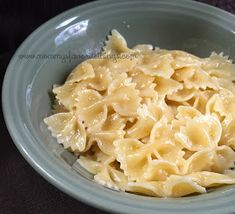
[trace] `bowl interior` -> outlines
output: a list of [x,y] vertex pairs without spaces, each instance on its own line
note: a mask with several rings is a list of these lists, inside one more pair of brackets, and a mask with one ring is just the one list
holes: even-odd
[[[74,163],[76,159],[73,155],[65,151],[54,139],[43,122],[43,118],[51,114],[51,99],[50,94],[53,84],[62,84],[74,66],[82,61],[99,53],[107,36],[113,28],[118,30],[126,39],[130,47],[139,44],[150,44],[166,49],[175,49],[184,50],[202,57],[208,56],[212,51],[221,52],[235,60],[235,32],[234,17],[224,12],[190,1],[149,1],[143,2],[135,0],[117,3],[113,1],[103,1],[91,4],[71,10],[53,19],[41,27],[27,39],[17,52],[9,67],[5,82],[3,102],[6,120],[12,136],[20,150],[33,165],[37,169],[48,179],[67,192],[77,198],[80,190],[83,195],[79,197],[86,202],[93,199],[98,202],[90,202],[96,204],[101,200],[100,206],[116,210],[122,211],[121,204],[117,209],[117,202],[115,198],[121,195],[134,203],[135,200],[148,201],[147,209],[152,209],[157,206],[164,212],[163,206],[166,200],[162,199],[153,199],[141,196],[137,196],[126,193],[119,193],[96,184],[91,179],[91,175]],[[166,203],[170,206],[166,209],[175,209],[182,212],[181,208],[175,208],[175,203],[181,205],[186,201],[190,203],[217,198],[219,194],[213,192],[208,194],[180,199],[166,199],[173,204]],[[83,191],[87,189],[81,189],[81,184],[89,186],[98,194],[92,196]],[[103,199],[110,194],[114,198],[110,205],[105,205]],[[232,187],[224,187],[214,192],[226,193],[230,191]],[[152,205],[157,201],[161,201],[162,205]],[[129,212],[136,211],[133,207]],[[189,210],[191,205],[185,205]],[[131,202],[126,203],[131,207]],[[100,195],[102,199],[96,199]],[[10,98],[7,102],[7,96]],[[10,87],[13,83],[14,87]]]
[[[30,121],[40,139],[40,143],[47,147],[49,146],[54,149],[58,147],[56,141],[47,129],[42,120],[47,116],[51,114],[52,102],[51,92],[53,84],[62,84],[65,80],[66,76],[70,73],[74,66],[86,59],[94,56],[99,53],[107,37],[112,29],[117,29],[127,40],[129,47],[139,44],[151,44],[160,48],[184,50],[202,57],[210,56],[211,51],[222,52],[234,59],[235,55],[235,39],[234,32],[222,25],[218,24],[215,20],[211,20],[206,17],[200,17],[193,15],[189,12],[177,10],[178,11],[163,9],[157,12],[149,7],[145,8],[123,8],[123,9],[81,18],[75,16],[67,18],[57,23],[53,27],[51,38],[47,38],[46,45],[43,45],[43,50],[36,54],[45,55],[45,59],[40,59],[43,63],[34,74],[31,70],[32,75],[28,91],[28,95],[30,104],[27,107]],[[65,25],[61,24],[68,20],[72,20],[69,24]],[[49,61],[46,57],[50,58]]]

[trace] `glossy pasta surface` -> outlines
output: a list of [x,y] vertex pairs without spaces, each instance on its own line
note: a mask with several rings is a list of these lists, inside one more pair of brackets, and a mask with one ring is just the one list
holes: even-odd
[[204,193],[211,187],[235,183],[235,173],[231,170],[234,166],[235,156],[235,86],[233,82],[235,78],[235,66],[232,61],[220,54],[213,53],[207,58],[200,58],[183,51],[154,48],[150,45],[138,45],[131,49],[127,45],[126,40],[114,29],[105,44],[102,54],[99,58],[89,59],[76,66],[63,85],[54,87],[53,92],[55,96],[54,114],[44,119],[53,136],[67,149],[79,155],[79,163],[87,170],[94,175],[94,180],[101,184],[114,189],[158,197],[180,197],[195,193]]

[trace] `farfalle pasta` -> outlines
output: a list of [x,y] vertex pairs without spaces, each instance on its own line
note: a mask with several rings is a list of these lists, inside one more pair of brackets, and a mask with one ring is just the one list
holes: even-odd
[[70,74],[64,84],[55,86],[53,90],[55,97],[54,114],[44,119],[49,129],[60,144],[78,156],[78,161],[82,167],[94,175],[94,180],[103,185],[118,190],[159,197],[179,197],[199,193],[206,193],[208,188],[226,184],[235,184],[235,178],[234,166],[235,158],[235,86],[233,82],[235,78],[235,66],[232,61],[220,54],[213,53],[207,58],[200,58],[183,51],[154,48],[150,45],[138,45],[132,48],[128,48],[126,41],[117,31],[113,30],[107,41],[99,58],[89,59],[78,65]]

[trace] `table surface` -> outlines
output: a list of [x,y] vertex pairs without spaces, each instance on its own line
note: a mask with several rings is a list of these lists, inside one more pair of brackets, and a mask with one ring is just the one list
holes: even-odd
[[[5,125],[1,108],[0,113],[1,146],[0,153],[0,213],[3,214],[25,213],[60,214],[87,213],[100,214],[105,212],[89,206],[74,199],[57,189],[46,181],[28,164],[17,150],[9,135]],[[39,1],[23,1],[24,3],[20,1],[6,0],[0,2],[0,80],[1,86],[4,74],[11,57],[20,44],[33,30],[46,21],[58,14],[68,9],[89,1],[81,0],[83,1],[73,0],[65,1],[61,0]],[[199,0],[201,1],[221,8],[235,14],[235,0]]]

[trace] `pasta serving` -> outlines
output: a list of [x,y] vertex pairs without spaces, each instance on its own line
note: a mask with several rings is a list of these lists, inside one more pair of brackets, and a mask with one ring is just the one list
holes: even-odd
[[110,188],[152,196],[165,197],[177,197],[184,196],[194,193],[205,193],[208,188],[226,184],[235,184],[235,172],[231,171],[234,166],[235,156],[235,86],[233,82],[235,78],[235,66],[232,61],[220,54],[213,53],[207,58],[200,58],[183,51],[154,48],[150,45],[138,45],[131,49],[127,47],[126,40],[114,29],[105,44],[101,57],[87,60],[75,67],[63,85],[53,87],[56,100],[54,108],[54,114],[44,119],[49,129],[60,144],[78,156],[80,165],[93,174],[95,181]]

